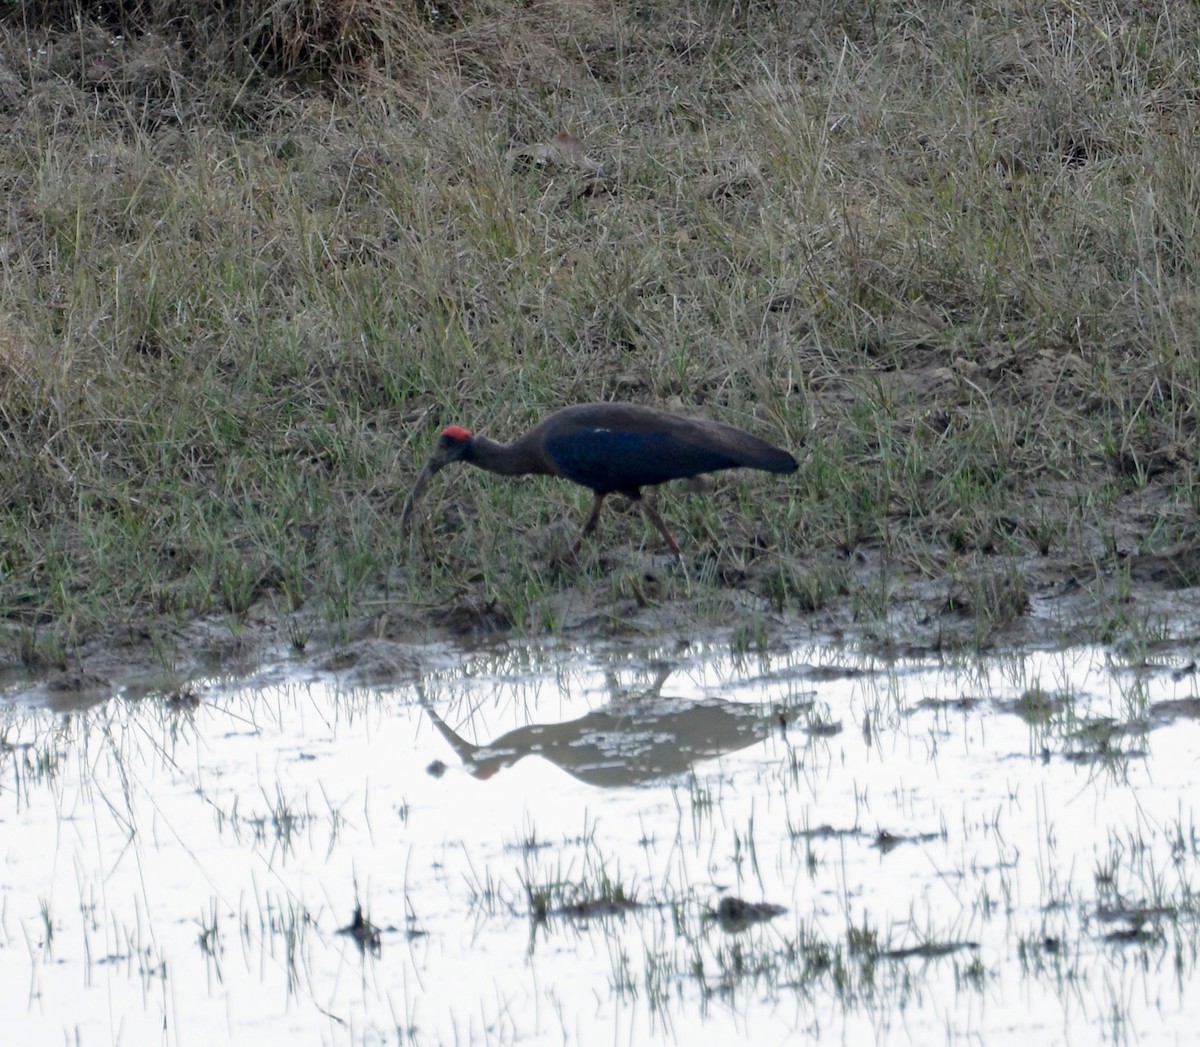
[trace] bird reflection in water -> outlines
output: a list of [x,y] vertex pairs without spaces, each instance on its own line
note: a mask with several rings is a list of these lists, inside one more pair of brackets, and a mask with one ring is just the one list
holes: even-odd
[[711,699],[696,700],[662,695],[661,690],[672,670],[662,666],[650,688],[634,696],[623,694],[615,676],[606,674],[612,700],[605,707],[564,723],[530,724],[508,732],[488,744],[474,746],[445,723],[422,692],[420,701],[436,727],[472,775],[483,780],[533,754],[542,757],[583,783],[600,787],[628,786],[655,781],[688,771],[696,761],[738,751],[767,738],[777,718],[760,706]]

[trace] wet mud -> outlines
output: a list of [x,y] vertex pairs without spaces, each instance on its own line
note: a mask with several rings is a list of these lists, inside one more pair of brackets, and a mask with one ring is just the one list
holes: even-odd
[[[603,553],[596,568],[564,571],[549,599],[563,641],[584,647],[603,642],[656,638],[683,646],[698,642],[779,650],[810,642],[853,643],[882,654],[915,655],[934,652],[1039,649],[1082,643],[1126,645],[1156,655],[1187,653],[1187,639],[1200,634],[1200,589],[1194,584],[1200,558],[1195,542],[1167,550],[1083,564],[1046,557],[960,557],[948,572],[931,578],[877,553],[813,562],[768,552],[742,569],[735,584],[721,585],[720,574],[693,559],[686,564],[703,582],[686,579],[670,556],[617,550]],[[275,599],[264,599],[235,623],[228,616],[183,623],[154,621],[102,630],[55,665],[0,667],[0,687],[37,704],[67,708],[101,701],[118,689],[135,696],[140,692],[185,693],[187,681],[197,675],[241,677],[270,662],[331,674],[354,686],[383,686],[408,677],[446,640],[468,648],[518,635],[506,610],[481,590],[469,589],[441,608],[414,608],[393,595],[405,589],[403,570],[388,588],[363,604],[373,609],[334,630],[326,628],[319,606],[284,614]],[[841,586],[817,607],[804,607],[804,580],[816,573],[842,578]],[[615,598],[608,578],[619,571],[640,581],[635,595]],[[1162,718],[1191,714],[1186,710],[1160,710]],[[1005,589],[1019,590],[1019,597],[1006,604]],[[292,642],[297,633],[307,637],[302,648]],[[1037,715],[1033,702],[1024,714]]]

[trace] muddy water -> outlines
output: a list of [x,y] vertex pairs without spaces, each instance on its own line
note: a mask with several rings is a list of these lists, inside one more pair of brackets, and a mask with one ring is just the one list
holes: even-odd
[[[1195,1027],[1200,706],[1195,668],[1180,657],[1131,666],[1096,648],[947,663],[932,658],[890,661],[824,647],[736,657],[724,649],[507,647],[445,651],[380,687],[277,667],[240,682],[199,679],[173,694],[119,695],[68,711],[12,685],[4,701],[0,758],[0,967],[7,1043],[593,1043],[833,1041],[1177,1042]],[[342,934],[360,905],[366,929]]]

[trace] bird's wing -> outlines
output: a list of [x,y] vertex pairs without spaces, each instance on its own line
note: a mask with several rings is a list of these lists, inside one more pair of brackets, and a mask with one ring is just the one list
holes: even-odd
[[677,433],[633,430],[619,427],[587,427],[551,436],[546,441],[546,450],[562,476],[602,494],[615,491],[633,493],[643,487],[728,467],[734,463],[723,450],[705,446],[699,442],[683,439]]

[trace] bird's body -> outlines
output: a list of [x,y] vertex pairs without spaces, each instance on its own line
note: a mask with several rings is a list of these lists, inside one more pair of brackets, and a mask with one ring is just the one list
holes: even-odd
[[465,461],[500,475],[557,475],[593,490],[596,500],[579,542],[595,528],[603,498],[616,492],[636,501],[678,555],[678,545],[654,508],[642,499],[641,488],[740,466],[785,474],[797,470],[797,463],[790,453],[736,427],[710,420],[692,418],[636,404],[598,403],[567,407],[553,413],[511,444],[500,444],[455,425],[446,428],[403,508],[401,527],[431,476],[451,461]]

